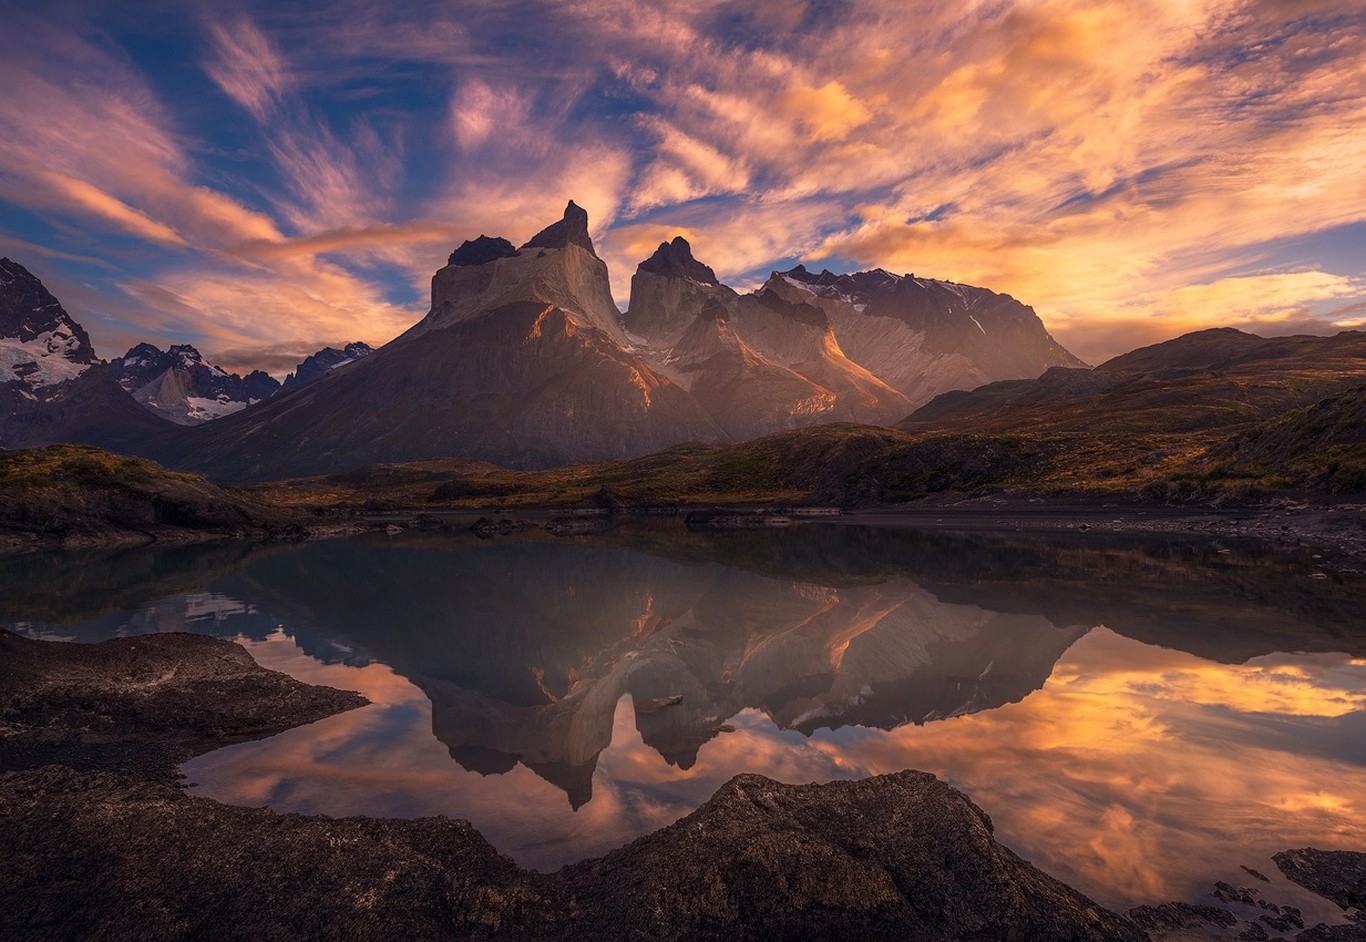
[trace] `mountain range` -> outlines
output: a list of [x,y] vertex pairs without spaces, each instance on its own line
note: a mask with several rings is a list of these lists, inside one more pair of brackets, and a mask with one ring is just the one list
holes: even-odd
[[[1188,473],[1193,460],[1208,472],[1349,484],[1361,471],[1339,434],[1357,420],[1366,373],[1366,333],[1264,338],[1230,329],[1199,331],[1088,367],[1054,341],[1032,309],[992,290],[881,270],[839,274],[793,266],[743,294],[723,284],[681,236],[660,244],[632,276],[630,305],[619,311],[584,211],[571,201],[560,218],[521,244],[485,235],[463,242],[432,277],[430,312],[378,351],[361,344],[323,348],[281,383],[260,372],[243,377],[218,369],[187,344],[164,351],[144,343],[106,365],[95,356],[87,335],[34,276],[7,259],[0,263],[0,445],[14,448],[60,441],[95,444],[230,482],[334,474],[367,465],[461,458],[443,485],[446,498],[510,487],[489,468],[538,469],[664,453],[662,457],[536,480],[542,499],[554,503],[589,479],[616,487],[635,475],[644,494],[791,494],[843,501],[904,499],[935,490],[1045,482],[1144,482],[1157,473]],[[1294,440],[1314,455],[1291,468],[1275,458],[1276,444]]]
[[172,426],[187,426],[211,421],[271,398],[283,388],[292,388],[373,352],[365,343],[349,343],[343,350],[327,347],[304,359],[283,384],[261,370],[241,377],[211,363],[193,345],[173,345],[164,351],[149,343],[138,343],[125,354],[106,363],[97,356],[87,333],[33,274],[15,261],[0,258],[0,447],[23,447],[63,442],[91,444],[123,450],[135,450],[143,443],[172,432]]
[[[1051,338],[1031,308],[987,290],[878,272],[842,277],[777,272],[758,290],[744,295],[722,284],[681,237],[664,244],[638,267],[625,314],[612,298],[607,266],[596,253],[585,212],[571,201],[561,218],[518,247],[505,238],[481,236],[460,245],[433,277],[430,312],[407,332],[346,370],[197,428],[148,440],[142,452],[172,467],[200,471],[225,480],[251,480],[334,472],[364,464],[459,456],[524,468],[549,467],[577,461],[637,456],[688,442],[732,442],[787,429],[840,421],[885,424],[897,421],[940,390],[973,387],[987,379],[1033,376],[1054,365],[1081,365]],[[842,330],[875,361],[873,370],[845,353]],[[881,346],[866,338],[884,334]]]

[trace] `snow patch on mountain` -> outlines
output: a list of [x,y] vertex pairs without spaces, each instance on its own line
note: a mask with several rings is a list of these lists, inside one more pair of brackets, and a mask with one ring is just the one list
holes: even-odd
[[48,386],[74,379],[82,374],[92,364],[74,361],[68,356],[79,344],[76,338],[60,330],[42,333],[32,340],[24,341],[13,338],[0,338],[0,383],[15,381],[23,382],[30,386]]

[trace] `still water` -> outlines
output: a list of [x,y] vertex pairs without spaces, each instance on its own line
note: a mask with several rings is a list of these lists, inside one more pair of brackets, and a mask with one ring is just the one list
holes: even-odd
[[373,705],[273,737],[208,753],[184,767],[196,793],[230,803],[309,813],[464,817],[520,864],[546,870],[618,847],[691,812],[732,775],[748,770],[789,782],[827,781],[909,768],[931,771],[965,791],[994,818],[998,839],[1045,870],[1111,906],[1205,897],[1215,879],[1247,885],[1241,864],[1273,876],[1275,899],[1322,907],[1279,878],[1269,855],[1291,847],[1366,849],[1366,577],[1316,574],[1314,559],[1249,545],[1150,540],[1111,543],[936,534],[820,523],[781,531],[695,534],[668,520],[587,537],[556,538],[537,531],[484,541],[467,534],[377,536],[296,546],[152,549],[92,555],[53,554],[0,560],[0,623],[33,637],[90,641],[136,633],[187,630],[238,640],[265,666],[311,682],[362,691]]

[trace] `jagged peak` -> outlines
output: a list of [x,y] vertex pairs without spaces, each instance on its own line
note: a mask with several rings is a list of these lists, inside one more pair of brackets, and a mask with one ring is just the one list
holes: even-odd
[[675,236],[673,240],[661,243],[653,255],[639,264],[638,270],[670,277],[683,277],[705,284],[716,286],[720,284],[712,268],[700,262],[693,256],[690,245],[684,236]]
[[8,285],[21,278],[37,281],[38,279],[19,263],[7,257],[0,257],[0,284]]
[[829,319],[823,311],[816,306],[802,302],[791,302],[786,300],[773,290],[765,286],[755,293],[754,297],[766,308],[794,321],[828,329],[830,325]]
[[154,345],[148,342],[140,342],[132,347],[122,356],[116,359],[123,360],[148,356],[155,356],[159,357],[163,355],[163,351]]
[[204,358],[200,351],[191,344],[179,344],[170,346],[167,352],[170,356],[179,358],[183,361],[199,362],[203,362]]
[[499,237],[490,237],[481,234],[474,240],[466,240],[449,256],[448,265],[472,266],[481,265],[502,258],[520,255],[509,240]]
[[570,199],[565,209],[562,219],[540,231],[521,247],[523,250],[531,248],[563,248],[570,244],[576,244],[586,249],[592,254],[596,254],[588,229],[588,213]]

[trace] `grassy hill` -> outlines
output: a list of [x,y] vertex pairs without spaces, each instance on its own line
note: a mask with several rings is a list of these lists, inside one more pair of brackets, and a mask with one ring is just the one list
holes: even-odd
[[302,533],[310,516],[296,509],[281,508],[256,496],[209,482],[199,476],[170,472],[140,459],[119,456],[90,446],[60,445],[20,451],[0,451],[0,548],[91,545]]

